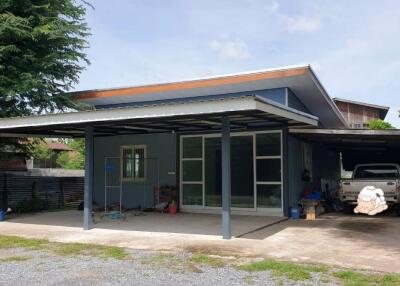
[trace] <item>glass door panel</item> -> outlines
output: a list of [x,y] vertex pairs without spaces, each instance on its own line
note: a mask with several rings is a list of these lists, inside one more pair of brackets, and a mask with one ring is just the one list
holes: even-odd
[[254,179],[253,156],[253,136],[232,136],[231,139],[231,199],[232,207],[243,208],[254,208]]
[[221,159],[221,138],[217,137],[210,138],[205,138],[205,202],[205,206],[214,207],[221,207],[222,200],[221,196],[222,190],[221,172],[222,168]]

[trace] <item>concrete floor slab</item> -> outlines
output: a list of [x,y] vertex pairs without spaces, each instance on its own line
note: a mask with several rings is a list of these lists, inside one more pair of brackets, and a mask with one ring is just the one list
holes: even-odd
[[[130,228],[122,222],[119,228],[108,222],[99,223],[97,228],[84,232],[81,227],[81,212],[55,212],[17,218],[0,223],[0,234],[15,235],[36,238],[45,238],[53,241],[68,242],[86,242],[142,249],[182,251],[180,250],[203,250],[221,253],[274,258],[293,261],[323,263],[353,268],[400,273],[400,221],[398,217],[385,216],[371,217],[356,215],[351,216],[335,215],[325,215],[314,221],[296,220],[288,220],[248,234],[241,238],[235,238],[229,241],[221,239],[220,235],[204,234],[210,230],[218,232],[217,220],[218,216],[196,215],[181,216],[155,215],[143,217],[133,217],[132,221],[137,228]],[[242,231],[248,228],[239,225],[251,223],[249,219],[239,217],[236,221],[237,229]],[[188,221],[193,222],[184,228],[182,224]],[[194,230],[189,232],[189,226]]]
[[[109,217],[102,217],[102,213],[97,213],[94,218],[95,223],[93,226],[97,229],[107,229],[133,231],[150,232],[205,235],[218,236],[222,236],[221,215],[213,214],[183,213],[178,213],[175,215],[170,215],[165,213],[141,212],[130,211],[125,213],[124,219],[118,219],[114,220]],[[9,221],[17,223],[75,227],[82,227],[83,215],[82,211],[76,211],[73,210],[69,211],[46,212],[21,215]],[[232,236],[239,236],[258,229],[284,220],[284,217],[231,215]]]

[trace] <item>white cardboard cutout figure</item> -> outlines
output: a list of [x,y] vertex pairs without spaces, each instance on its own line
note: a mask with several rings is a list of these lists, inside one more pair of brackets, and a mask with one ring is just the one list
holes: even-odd
[[358,196],[358,200],[357,201],[358,205],[354,210],[355,213],[362,213],[370,215],[374,215],[383,211],[387,209],[388,207],[385,200],[384,193],[382,189],[376,188],[373,186],[365,186],[361,191]]

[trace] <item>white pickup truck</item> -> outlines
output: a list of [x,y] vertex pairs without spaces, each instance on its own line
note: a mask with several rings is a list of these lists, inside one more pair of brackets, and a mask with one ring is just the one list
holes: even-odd
[[341,185],[339,195],[344,207],[345,212],[351,212],[354,207],[357,203],[357,199],[360,192],[365,186],[372,186],[383,190],[386,202],[389,207],[395,207],[397,213],[400,217],[400,166],[397,164],[358,164],[355,168],[351,179],[345,179],[341,181]]

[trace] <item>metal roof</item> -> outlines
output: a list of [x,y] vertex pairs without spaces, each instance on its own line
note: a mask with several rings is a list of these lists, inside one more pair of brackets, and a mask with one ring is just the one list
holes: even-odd
[[337,101],[341,102],[350,103],[352,104],[365,106],[382,110],[384,110],[388,111],[390,108],[390,107],[373,104],[362,102],[356,101],[340,98],[335,97],[334,99],[333,97],[333,101]]
[[356,101],[340,98],[336,98],[336,97],[332,99],[336,104],[336,102],[340,102],[347,103],[355,105],[363,106],[376,109],[380,111],[379,112],[380,119],[384,120],[390,108],[386,106],[377,105],[373,104]]
[[323,143],[330,148],[342,151],[345,150],[352,150],[369,148],[370,149],[395,148],[400,148],[400,130],[398,129],[379,130],[359,129],[302,129],[290,128],[289,133],[296,136],[312,141]]
[[95,135],[103,135],[134,134],[164,132],[190,132],[211,130],[220,128],[220,120],[222,116],[230,116],[232,129],[252,129],[279,126],[318,126],[318,118],[314,116],[260,97],[256,95],[249,95],[245,96],[216,98],[197,98],[146,103],[142,103],[134,106],[87,111],[10,118],[0,119],[0,135],[4,136],[29,135],[58,136],[83,136],[85,126],[94,126]]
[[343,116],[322,85],[313,71],[310,66],[295,66],[293,67],[287,67],[225,75],[196,79],[174,82],[148,85],[109,89],[98,89],[75,92],[77,99],[96,106],[103,105],[123,104],[127,103],[153,101],[181,98],[191,98],[201,96],[218,95],[242,92],[250,92],[255,93],[260,90],[279,88],[290,88],[313,115],[317,116],[322,125],[327,128],[346,128],[348,126]]

